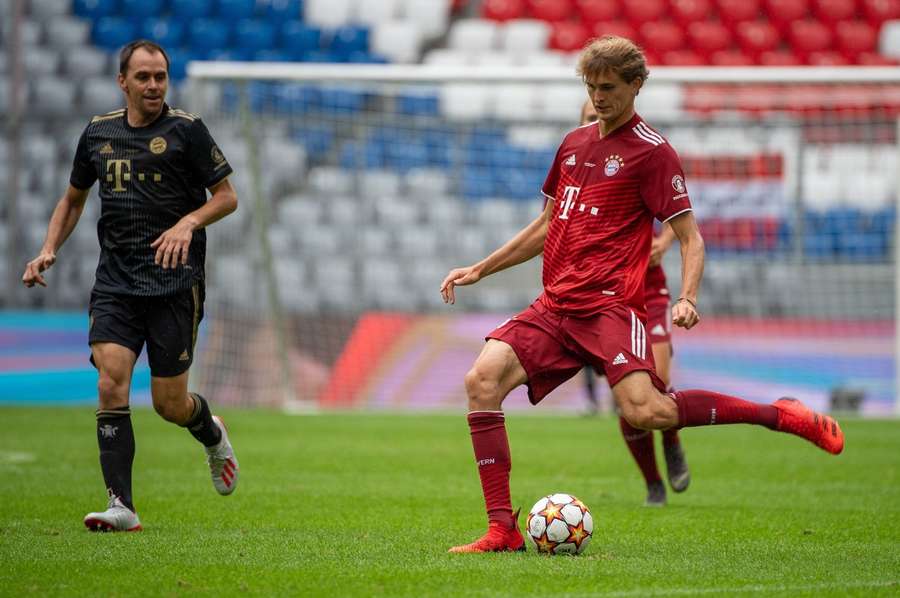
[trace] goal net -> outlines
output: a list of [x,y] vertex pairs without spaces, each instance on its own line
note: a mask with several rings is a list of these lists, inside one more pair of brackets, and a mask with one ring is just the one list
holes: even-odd
[[[194,377],[219,401],[245,405],[426,409],[464,406],[463,376],[480,350],[484,334],[529,304],[541,292],[539,258],[459,291],[457,306],[443,306],[437,289],[449,268],[471,264],[502,244],[542,211],[540,186],[564,133],[576,125],[585,92],[572,68],[462,69],[432,66],[195,63],[190,66],[190,109],[201,114],[232,166],[241,208],[209,233],[207,322]],[[767,402],[786,394],[799,397],[822,409],[860,409],[868,414],[888,413],[896,409],[896,264],[894,234],[898,199],[900,79],[895,68],[699,69],[654,68],[637,101],[638,112],[679,151],[707,250],[707,265],[700,300],[703,322],[690,332],[675,331],[674,385],[703,387]],[[583,402],[582,383],[573,379],[546,401],[552,406],[577,409]],[[677,243],[664,260],[673,295],[681,284]],[[513,407],[527,404],[521,391],[506,404]]]

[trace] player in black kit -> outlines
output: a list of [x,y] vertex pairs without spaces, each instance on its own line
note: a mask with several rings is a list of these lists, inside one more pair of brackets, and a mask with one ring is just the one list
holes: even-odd
[[40,255],[27,264],[22,282],[28,287],[47,286],[42,273],[56,262],[56,253],[77,224],[92,185],[98,180],[102,212],[97,227],[101,253],[89,305],[91,361],[98,370],[99,409],[96,414],[101,467],[108,494],[108,509],[86,515],[84,525],[95,531],[132,531],[142,529],[132,501],[131,480],[135,447],[129,405],[129,391],[134,365],[146,342],[151,375],[151,392],[154,409],[166,420],[187,428],[205,447],[214,486],[223,496],[234,492],[238,479],[238,463],[221,419],[212,415],[204,397],[188,391],[188,374],[193,358],[198,325],[203,316],[206,227],[236,210],[237,196],[227,177],[233,171],[199,117],[170,107],[164,102],[168,86],[168,56],[158,44],[139,39],[121,50],[118,82],[125,95],[126,108],[92,118],[79,141],[68,188],[54,210]]

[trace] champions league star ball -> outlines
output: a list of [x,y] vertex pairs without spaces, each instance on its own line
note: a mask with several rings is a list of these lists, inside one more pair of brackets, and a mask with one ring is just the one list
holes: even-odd
[[527,520],[527,533],[535,545],[538,552],[549,554],[580,554],[586,549],[590,542],[593,530],[592,516],[587,506],[575,497],[564,493],[558,493],[544,497],[537,501],[530,511]]

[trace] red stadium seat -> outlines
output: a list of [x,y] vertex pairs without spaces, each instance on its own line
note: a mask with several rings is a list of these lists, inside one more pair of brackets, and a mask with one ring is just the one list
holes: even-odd
[[774,26],[784,31],[786,31],[792,22],[805,18],[808,14],[808,0],[766,0],[764,11]]
[[796,21],[790,25],[788,36],[793,50],[799,54],[805,55],[811,52],[828,50],[831,48],[833,37],[829,29],[823,24],[815,20],[808,19]]
[[637,37],[637,31],[631,24],[625,21],[617,20],[612,21],[605,21],[594,23],[592,32],[594,36],[599,37],[607,35],[612,35],[624,37],[635,41]]
[[762,52],[773,50],[779,46],[781,41],[781,37],[776,29],[769,23],[765,21],[747,21],[738,24],[735,31],[738,44],[744,51],[753,56],[757,56]]
[[843,20],[854,18],[856,15],[856,5],[855,0],[814,0],[813,5],[813,11],[818,17],[822,21],[826,23],[832,23]]
[[575,4],[582,21],[588,24],[592,24],[597,22],[614,20],[621,17],[621,11],[616,3],[608,0],[575,0]]
[[774,67],[781,66],[800,66],[804,62],[793,52],[781,50],[771,50],[762,52],[758,58],[758,63],[763,66],[770,66]]
[[669,66],[705,66],[706,62],[700,54],[691,50],[673,50],[662,54],[662,63]]
[[684,26],[692,22],[707,19],[712,11],[712,4],[711,0],[671,0],[670,5],[670,11],[674,20]]
[[717,0],[720,18],[724,22],[732,24],[750,20],[754,20],[758,18],[761,9],[759,0]]
[[871,52],[863,52],[857,55],[856,60],[857,64],[868,66],[894,66],[898,65],[898,61],[877,53]]
[[576,21],[559,21],[552,23],[549,47],[553,49],[568,52],[576,51],[581,49],[591,36],[590,30],[580,23]]
[[810,52],[807,57],[807,64],[814,66],[842,66],[849,65],[850,63],[846,56],[839,52],[828,50]]
[[688,38],[693,49],[702,54],[708,56],[714,52],[725,50],[731,48],[733,44],[731,32],[725,26],[718,22],[714,21],[700,21],[689,24],[688,28]]
[[525,4],[524,0],[484,0],[482,7],[482,16],[487,19],[495,21],[504,21],[521,18],[525,15]]
[[623,6],[626,17],[634,24],[639,27],[644,22],[660,20],[666,13],[668,3],[663,0],[623,0]]
[[685,37],[682,28],[670,21],[650,21],[643,24],[640,28],[640,33],[643,47],[661,54],[674,50],[680,50],[684,49],[685,43]]
[[877,45],[877,33],[874,27],[863,21],[843,21],[836,24],[835,28],[836,46],[851,62],[856,62],[858,54],[865,52],[875,52]]
[[873,25],[878,26],[888,20],[896,19],[900,18],[900,0],[860,0],[862,11],[865,16]]
[[550,22],[554,22],[568,20],[575,12],[570,0],[527,0],[530,13],[533,18]]
[[753,58],[738,50],[721,50],[712,53],[710,57],[710,64],[717,66],[751,66],[755,64]]

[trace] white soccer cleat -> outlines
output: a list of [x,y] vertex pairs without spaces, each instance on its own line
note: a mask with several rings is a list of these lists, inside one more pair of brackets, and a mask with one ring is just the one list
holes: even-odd
[[205,447],[207,454],[207,459],[214,487],[220,495],[229,495],[234,491],[237,485],[239,474],[239,466],[227,434],[227,429],[219,416],[212,416],[213,421],[219,428],[221,432],[221,441],[214,447]]
[[84,521],[85,526],[91,531],[100,532],[141,531],[142,529],[138,516],[124,505],[119,498],[112,495],[109,499],[108,508],[102,512],[92,512],[85,516]]

